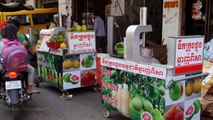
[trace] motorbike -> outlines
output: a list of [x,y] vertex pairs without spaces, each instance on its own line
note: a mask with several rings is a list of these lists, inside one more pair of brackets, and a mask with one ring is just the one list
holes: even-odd
[[24,103],[29,102],[32,98],[30,94],[27,94],[27,73],[25,72],[18,73],[16,72],[6,72],[2,71],[1,75],[0,86],[0,95],[6,106],[7,105],[9,107],[10,111],[12,111],[13,116],[13,120],[19,120],[19,111],[21,107]]

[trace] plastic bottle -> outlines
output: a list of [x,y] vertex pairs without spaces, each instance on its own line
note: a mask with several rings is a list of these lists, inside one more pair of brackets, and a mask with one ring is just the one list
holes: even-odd
[[122,91],[122,86],[123,85],[119,84],[118,85],[117,97],[116,97],[118,102],[117,103],[117,109],[120,113],[121,111],[121,106],[122,102],[121,104],[122,97],[121,99]]
[[121,111],[124,116],[128,117],[130,113],[129,106],[130,98],[130,94],[128,89],[128,85],[127,84],[123,84],[123,87],[121,97]]
[[56,70],[55,72],[55,81],[53,81],[54,84],[57,83],[58,79],[58,74]]
[[41,66],[39,64],[38,69],[38,75],[40,78],[41,74]]
[[59,77],[58,86],[60,87],[61,86],[62,78],[61,73],[59,73]]
[[[117,92],[119,91],[112,90],[112,99],[117,100],[118,100],[117,97]],[[117,104],[113,104],[112,103],[113,107],[117,108]]]

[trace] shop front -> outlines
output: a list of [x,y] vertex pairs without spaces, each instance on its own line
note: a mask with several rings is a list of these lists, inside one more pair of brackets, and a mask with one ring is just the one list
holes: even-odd
[[[206,42],[210,41],[213,37],[212,34],[213,30],[212,25],[213,24],[212,21],[213,17],[212,16],[212,10],[213,2],[210,0],[186,0],[188,1],[183,1],[183,7],[182,11],[185,11],[183,15],[182,22],[182,27],[183,29],[182,34],[189,35],[205,35],[205,42]],[[185,24],[185,28],[184,26]]]

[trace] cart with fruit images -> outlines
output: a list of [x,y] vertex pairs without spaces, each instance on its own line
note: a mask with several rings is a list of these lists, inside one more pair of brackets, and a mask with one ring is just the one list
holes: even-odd
[[126,34],[126,41],[124,41],[125,51],[124,55],[125,59],[110,57],[101,57],[102,75],[102,103],[105,108],[103,112],[104,116],[108,118],[111,114],[111,111],[117,111],[123,115],[133,120],[200,120],[201,102],[201,81],[206,77],[207,73],[202,72],[203,48],[204,36],[187,36],[171,37],[169,46],[168,47],[168,64],[162,64],[151,62],[153,57],[140,55],[139,48],[140,34],[150,31],[151,27],[148,25],[142,26],[138,25],[128,26]]
[[[52,29],[48,29],[41,30],[40,36],[41,40],[41,45],[37,45],[37,54],[38,72],[38,76],[40,80],[44,80],[63,91],[67,91],[67,90],[81,87],[90,86],[95,86],[97,82],[96,79],[96,61],[95,40],[95,36],[93,31],[78,32],[68,32],[64,29],[58,28],[57,27]],[[36,84],[39,85],[39,83]]]

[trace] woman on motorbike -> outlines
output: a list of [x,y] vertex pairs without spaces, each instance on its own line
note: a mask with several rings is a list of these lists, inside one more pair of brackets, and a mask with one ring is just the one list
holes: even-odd
[[[8,39],[9,41],[18,40],[17,34],[18,32],[18,28],[13,24],[10,23],[8,24],[3,28],[1,32],[2,38]],[[30,94],[38,93],[41,92],[33,88],[34,78],[35,70],[32,66],[28,64],[27,71],[26,71],[28,74],[28,82],[27,93]],[[4,44],[3,41],[0,41],[0,53],[1,55],[3,50],[2,49]]]

